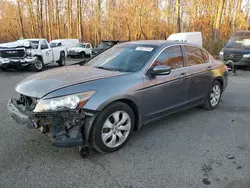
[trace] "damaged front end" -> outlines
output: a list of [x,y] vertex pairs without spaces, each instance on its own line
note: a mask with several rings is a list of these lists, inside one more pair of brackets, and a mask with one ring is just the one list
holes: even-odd
[[36,52],[36,51],[33,47],[30,42],[25,42],[27,43],[26,45],[22,45],[18,44],[0,49],[0,68],[5,68],[3,69],[11,68],[15,68],[28,67],[28,66],[36,63],[38,59],[36,55],[38,54],[32,52]]
[[14,99],[10,99],[7,106],[9,114],[17,123],[26,125],[28,128],[32,128],[39,129],[43,133],[49,136],[53,144],[58,147],[65,147],[84,146],[88,144],[88,139],[90,128],[96,114],[96,112],[87,111],[82,109],[65,109],[57,111],[41,112],[34,112],[35,109],[39,100],[39,99],[22,95],[21,94],[18,100]]

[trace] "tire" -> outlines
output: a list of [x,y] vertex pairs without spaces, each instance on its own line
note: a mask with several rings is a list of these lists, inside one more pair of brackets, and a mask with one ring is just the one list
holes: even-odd
[[60,54],[60,61],[59,59],[58,64],[61,68],[61,66],[65,66],[66,63],[65,54],[66,53],[62,52]]
[[[207,97],[203,105],[202,106],[203,108],[208,110],[212,110],[218,107],[218,105],[219,105],[222,93],[222,87],[220,82],[216,80],[215,79],[212,85],[211,89],[208,96]],[[217,87],[217,91],[216,89]],[[213,102],[212,100],[213,98]],[[217,101],[214,101],[215,100]]]
[[[132,110],[129,106],[124,103],[118,102],[114,102],[116,103],[111,104],[101,111],[96,118],[93,124],[93,126],[91,132],[90,138],[94,148],[98,151],[102,153],[105,152],[113,152],[118,150],[124,146],[127,142],[132,134],[133,130],[134,130],[135,118],[134,114]],[[123,117],[125,121],[123,123]],[[116,120],[117,118],[116,123],[115,122],[115,118]]]
[[44,64],[41,57],[39,57],[36,63],[32,65],[33,70],[37,72],[39,72],[43,70],[44,68]]
[[82,58],[86,57],[86,53],[84,51],[80,53],[80,55]]

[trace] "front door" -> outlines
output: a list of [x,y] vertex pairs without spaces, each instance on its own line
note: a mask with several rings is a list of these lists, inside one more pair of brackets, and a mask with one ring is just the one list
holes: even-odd
[[48,44],[45,40],[41,40],[40,45],[41,50],[43,59],[43,63],[46,64],[48,64],[52,62],[53,61],[53,57],[52,50],[53,49],[49,48]]
[[176,46],[168,47],[162,51],[153,64],[151,68],[157,65],[166,65],[171,67],[172,69],[171,73],[167,75],[145,76],[143,82],[144,80],[143,98],[144,102],[142,110],[142,114],[146,120],[153,119],[178,110],[186,103],[186,97],[188,86],[188,81],[186,77],[186,74],[184,66],[183,54],[180,46]]

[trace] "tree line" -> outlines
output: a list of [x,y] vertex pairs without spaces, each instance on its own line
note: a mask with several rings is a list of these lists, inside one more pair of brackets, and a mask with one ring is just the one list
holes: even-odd
[[216,53],[222,45],[230,36],[235,30],[246,30],[250,29],[250,22],[249,18],[250,6],[250,0],[191,0],[187,1],[181,0],[18,0],[14,1],[8,0],[1,0],[0,5],[0,42],[5,42],[17,40],[21,37],[26,38],[36,38],[41,37],[50,40],[60,38],[77,38],[81,40],[90,42],[94,45],[105,39],[133,40],[148,39],[165,39],[171,34],[177,32],[201,31],[203,35],[203,45],[212,53]]

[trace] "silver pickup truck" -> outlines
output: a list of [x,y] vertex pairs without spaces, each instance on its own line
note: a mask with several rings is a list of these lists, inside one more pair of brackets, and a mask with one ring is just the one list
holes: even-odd
[[52,63],[58,63],[59,66],[64,66],[65,64],[65,58],[67,54],[66,46],[60,46],[52,48],[49,45],[46,39],[25,39],[23,40],[19,40],[15,42],[3,44],[0,48],[0,69],[5,70],[11,68],[27,68],[31,67],[33,70],[37,71],[41,71],[43,70],[45,65]]

